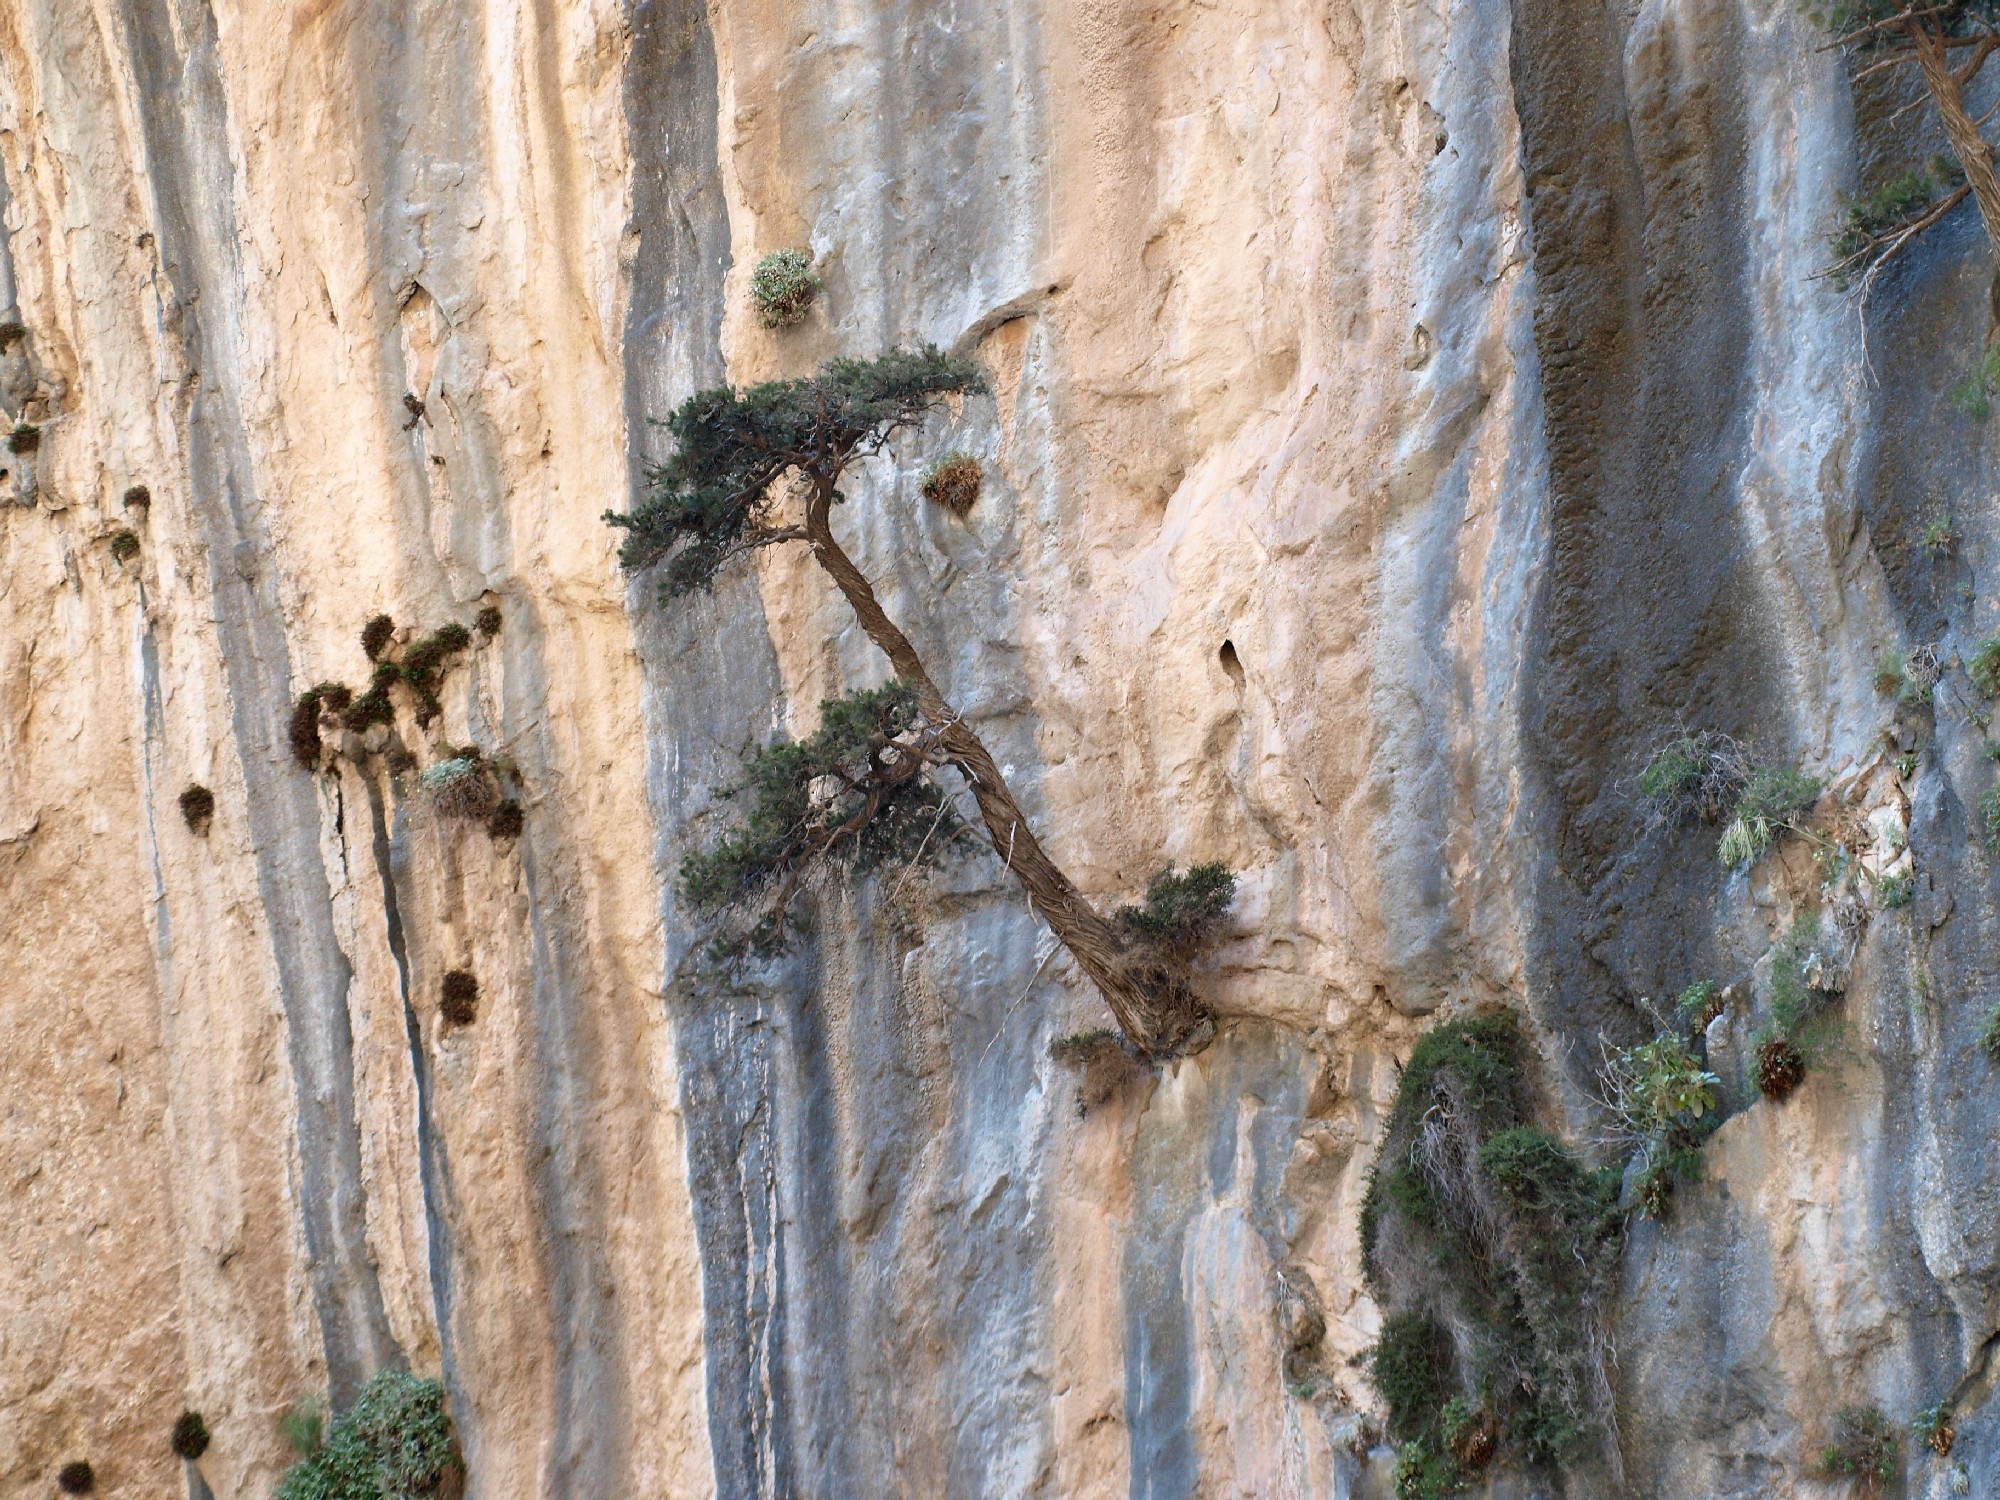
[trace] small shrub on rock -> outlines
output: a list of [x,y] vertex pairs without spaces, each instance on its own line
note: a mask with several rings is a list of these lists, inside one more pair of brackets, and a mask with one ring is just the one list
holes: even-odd
[[1676,1013],[1681,1023],[1694,1032],[1704,1031],[1711,1021],[1725,1009],[1725,1003],[1714,980],[1704,979],[1691,984],[1680,993],[1676,1000]]
[[18,455],[32,454],[38,450],[41,438],[41,430],[38,426],[24,422],[16,424],[9,433],[7,443],[9,451]]
[[524,831],[525,821],[523,806],[516,800],[510,798],[500,802],[488,817],[487,830],[490,837],[497,839],[517,839]]
[[322,688],[316,687],[303,694],[296,700],[290,721],[288,735],[293,755],[299,764],[310,769],[318,766],[322,747],[319,726],[322,703]]
[[811,255],[807,250],[787,248],[770,252],[760,259],[753,270],[750,290],[763,327],[774,329],[795,325],[805,318],[820,284],[811,271]]
[[191,784],[179,795],[178,804],[186,826],[197,835],[205,835],[211,823],[215,808],[215,799],[211,790],[199,784]]
[[419,1500],[437,1494],[449,1473],[465,1471],[457,1450],[440,1382],[396,1371],[383,1371],[370,1380],[353,1407],[335,1422],[324,1443],[285,1473],[276,1489],[276,1500]]
[[[1451,1484],[1464,1476],[1452,1439],[1472,1409],[1491,1419],[1493,1449],[1530,1465],[1578,1459],[1604,1432],[1601,1305],[1616,1258],[1618,1173],[1592,1170],[1564,1143],[1531,1123],[1538,1110],[1524,1064],[1526,1043],[1511,1015],[1489,1009],[1448,1023],[1423,1036],[1401,1074],[1394,1110],[1363,1201],[1360,1224],[1364,1277],[1387,1318],[1370,1362],[1376,1386],[1390,1410],[1390,1427],[1426,1484]],[[1454,1494],[1448,1487],[1415,1494]]]
[[1940,1403],[1919,1412],[1911,1424],[1912,1435],[1919,1444],[1927,1447],[1940,1457],[1948,1456],[1955,1443],[1956,1435],[1947,1403]]
[[425,768],[420,774],[419,783],[432,809],[440,816],[470,819],[486,818],[495,810],[497,795],[493,780],[475,747],[471,755],[463,752]]
[[1735,739],[1712,730],[1676,737],[1656,751],[1640,775],[1639,789],[1666,821],[1680,823],[1692,815],[1713,824],[1732,806],[1753,770],[1746,751]]
[[1718,856],[1725,867],[1745,868],[1773,846],[1779,829],[1797,829],[1797,816],[1820,796],[1821,783],[1791,767],[1762,766],[1753,771],[1736,804],[1735,813],[1718,846]]
[[393,642],[395,631],[395,622],[387,613],[378,613],[365,623],[360,639],[365,656],[372,662],[378,660]]
[[141,550],[141,542],[136,532],[128,528],[120,528],[112,533],[109,544],[110,553],[114,560],[123,563],[138,557]]
[[1993,1063],[2000,1064],[2000,1004],[1996,1004],[1986,1012],[1977,1043]]
[[186,1409],[174,1423],[171,1434],[171,1445],[174,1452],[182,1458],[191,1461],[199,1459],[207,1449],[212,1439],[201,1413]]
[[953,451],[927,465],[920,476],[920,491],[926,500],[947,510],[960,519],[968,515],[979,497],[984,472],[977,458],[969,453]]
[[1756,1082],[1761,1093],[1776,1102],[1787,1100],[1804,1079],[1806,1067],[1804,1058],[1793,1044],[1782,1038],[1772,1038],[1760,1044],[1756,1054]]
[[93,1468],[88,1461],[78,1460],[63,1464],[57,1475],[57,1486],[66,1494],[80,1495],[90,1493],[94,1488],[95,1478]]
[[469,1025],[476,1019],[479,988],[475,976],[464,970],[452,970],[445,974],[442,982],[440,1011],[447,1023],[457,1026]]
[[320,1451],[323,1445],[326,1410],[325,1398],[317,1394],[310,1394],[291,1404],[278,1418],[279,1430],[293,1451],[303,1456],[310,1456]]
[[503,613],[497,605],[489,604],[480,608],[475,617],[475,626],[480,635],[488,639],[495,637],[501,632],[503,624]]
[[1811,1476],[1826,1480],[1853,1480],[1858,1493],[1874,1496],[1895,1479],[1899,1467],[1900,1445],[1898,1432],[1877,1407],[1852,1405],[1839,1408],[1831,1423],[1831,1439],[1821,1448]]
[[124,508],[149,508],[151,500],[149,487],[143,484],[135,484],[124,491],[122,501]]

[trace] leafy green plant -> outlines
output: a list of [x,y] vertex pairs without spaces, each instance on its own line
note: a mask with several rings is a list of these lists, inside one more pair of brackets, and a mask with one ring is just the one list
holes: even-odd
[[1689,985],[1677,996],[1675,1006],[1676,1014],[1681,1023],[1692,1031],[1700,1032],[1725,1008],[1719,988],[1713,980],[1703,979]]
[[139,557],[141,544],[138,534],[130,528],[121,528],[112,532],[109,543],[109,551],[114,560],[123,563]]
[[7,444],[9,451],[17,455],[32,454],[38,450],[41,438],[41,428],[33,424],[22,422],[15,425],[8,434]]
[[787,248],[769,252],[758,261],[752,272],[750,291],[763,327],[774,329],[794,325],[804,319],[821,284],[811,270],[812,258],[807,250]]
[[1611,1098],[1621,1126],[1632,1138],[1643,1140],[1703,1131],[1716,1110],[1719,1078],[1704,1067],[1678,1036],[1663,1036],[1613,1055]]
[[1463,1493],[1471,1483],[1471,1477],[1463,1472],[1454,1457],[1441,1443],[1417,1437],[1399,1446],[1391,1483],[1396,1500],[1441,1500]]
[[1885,874],[1877,882],[1876,891],[1884,910],[1894,910],[1908,905],[1913,896],[1913,880],[1909,875]]
[[491,603],[482,607],[475,616],[475,627],[479,634],[488,639],[495,637],[501,632],[504,618],[500,607]]
[[2000,782],[1996,782],[1981,795],[1979,802],[1983,842],[1989,851],[2000,854]]
[[1994,634],[1980,643],[1965,663],[1967,674],[1980,692],[1990,698],[2000,692],[2000,634]]
[[[1921,535],[1921,544],[1928,557],[1935,561],[1949,555],[1955,547],[1959,538],[1949,516],[1939,516],[1927,523]],[[1996,367],[1996,373],[2000,375],[2000,367]]]
[[961,519],[968,515],[978,499],[984,471],[975,455],[960,451],[953,451],[928,464],[920,475],[920,493],[929,501],[942,507]]
[[1902,705],[1915,707],[1931,703],[1937,675],[1899,650],[1891,649],[1878,658],[1873,681],[1879,694],[1893,697]]
[[323,1444],[282,1475],[275,1500],[417,1500],[435,1494],[449,1472],[465,1470],[455,1444],[441,1383],[396,1371],[382,1371],[369,1381],[353,1407],[337,1419]]
[[2000,1063],[2000,1004],[1996,1004],[1986,1012],[1978,1040],[1978,1044],[1992,1062]]
[[1117,913],[1118,921],[1134,938],[1159,950],[1190,961],[1219,938],[1236,890],[1236,876],[1221,863],[1205,863],[1178,874],[1171,864],[1150,882],[1143,905],[1122,907]]
[[192,1410],[185,1410],[173,1425],[170,1438],[171,1446],[175,1454],[189,1461],[197,1460],[206,1452],[211,1440],[209,1431],[201,1414]]
[[1829,1480],[1854,1480],[1860,1493],[1874,1495],[1896,1478],[1899,1467],[1900,1441],[1898,1431],[1876,1407],[1851,1405],[1841,1407],[1832,1418],[1830,1439],[1820,1450],[1811,1477]]

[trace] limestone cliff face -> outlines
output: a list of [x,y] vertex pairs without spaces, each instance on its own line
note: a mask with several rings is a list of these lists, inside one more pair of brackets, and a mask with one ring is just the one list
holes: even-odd
[[[530,4],[13,0],[0,5],[1,300],[0,407],[42,431],[0,478],[0,1491],[46,1494],[62,1461],[89,1457],[103,1495],[264,1494],[289,1458],[273,1417],[304,1391],[344,1400],[385,1364],[442,1374],[478,1496],[1295,1496],[1387,1494],[1360,1354],[1380,1322],[1361,1282],[1355,1218],[1402,1056],[1438,1016],[1496,1001],[1528,1018],[1567,1133],[1592,1136],[1597,1046],[1646,1034],[1641,1004],[1704,974],[1756,990],[1762,956],[1814,876],[1799,850],[1746,879],[1716,865],[1706,831],[1652,827],[1632,788],[1649,750],[1681,723],[1755,736],[1909,829],[1917,898],[1871,919],[1851,970],[1848,1056],[1780,1108],[1740,1088],[1751,1001],[1710,1029],[1732,1110],[1673,1220],[1634,1229],[1615,1309],[1620,1457],[1632,1495],[1789,1495],[1833,1405],[1871,1401],[1898,1418],[1951,1395],[1970,1494],[1999,1489],[2000,1168],[1991,1066],[1974,1047],[2000,921],[1975,803],[1993,777],[1969,717],[1886,706],[1870,682],[1880,648],[1983,637],[1995,526],[1980,437],[1941,397],[1980,346],[1988,257],[1971,221],[1875,292],[1868,323],[1809,275],[1854,162],[1897,127],[1855,119],[1844,71],[1788,8],[1689,0],[1408,3],[537,0]],[[699,934],[673,884],[740,752],[886,670],[807,559],[778,556],[671,610],[617,570],[612,531],[681,396],[925,340],[978,355],[993,389],[870,464],[841,523],[887,603],[996,751],[1057,858],[1103,903],[1129,898],[1166,861],[1224,860],[1243,875],[1213,1046],[1084,1110],[1047,1043],[1104,1021],[1099,1001],[990,858],[935,883],[824,890],[812,945],[721,1002],[686,982]],[[364,681],[360,626],[380,610],[414,634],[500,611],[446,678],[435,725],[401,710],[392,743],[420,766],[467,742],[513,761],[527,819],[518,840],[444,817],[362,742],[311,773],[287,744],[294,698],[321,680]],[[805,326],[761,329],[746,296],[759,254],[810,245],[826,289]],[[916,499],[916,470],[949,446],[987,457],[987,492],[963,526]],[[447,1027],[437,997],[448,969],[477,975],[478,1020]],[[184,1405],[216,1433],[197,1469],[165,1443]],[[1955,1494],[1951,1464],[1910,1456],[1912,1493]],[[192,782],[217,800],[205,837],[176,808]],[[1948,511],[1962,541],[1931,559],[1916,537]]]

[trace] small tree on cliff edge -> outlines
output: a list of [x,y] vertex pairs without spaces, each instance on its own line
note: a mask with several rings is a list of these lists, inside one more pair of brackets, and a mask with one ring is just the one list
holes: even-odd
[[1950,0],[1927,5],[1918,0],[1840,0],[1824,9],[1808,12],[1856,62],[1855,82],[1908,65],[1918,70],[1937,113],[1952,157],[1936,156],[1853,201],[1833,242],[1835,261],[1826,271],[1842,283],[1877,270],[1970,195],[1975,201],[1991,244],[2000,251],[2000,175],[1996,175],[1995,153],[1965,103],[1965,92],[2000,45],[2000,0]]
[[[938,688],[906,634],[887,616],[870,583],[835,536],[832,521],[842,472],[951,397],[984,390],[978,366],[930,348],[868,360],[836,359],[812,378],[701,392],[683,403],[668,421],[677,452],[649,473],[649,489],[632,513],[605,517],[628,532],[620,560],[633,572],[663,562],[663,600],[710,587],[721,568],[753,550],[802,542],[845,598],[861,628],[890,661],[896,684],[824,704],[822,730],[807,741],[755,751],[735,792],[753,803],[743,825],[683,867],[682,888],[698,906],[757,896],[767,903],[763,934],[782,936],[785,910],[810,864],[846,851],[854,863],[878,856],[915,859],[951,816],[948,797],[915,792],[929,770],[950,767],[965,778],[994,851],[1021,882],[1032,904],[1098,987],[1128,1036],[1150,1055],[1171,1055],[1201,1046],[1213,1023],[1189,982],[1189,956],[1213,939],[1233,891],[1233,877],[1214,865],[1157,880],[1145,908],[1128,908],[1114,920],[1100,914],[1044,851],[986,746]],[[1153,929],[1175,913],[1167,939]]]

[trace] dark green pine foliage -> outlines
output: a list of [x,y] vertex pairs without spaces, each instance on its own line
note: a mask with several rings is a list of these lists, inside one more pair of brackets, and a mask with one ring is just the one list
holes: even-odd
[[677,445],[673,457],[648,470],[648,491],[631,514],[606,513],[605,520],[628,531],[619,557],[629,571],[668,560],[661,587],[668,598],[710,587],[721,566],[746,550],[793,535],[774,515],[773,484],[794,468],[836,474],[851,457],[877,452],[897,429],[917,423],[943,397],[984,388],[978,365],[929,347],[917,352],[895,351],[872,360],[834,359],[811,378],[761,384],[740,392],[724,388],[700,392],[684,401],[666,423]]
[[441,1383],[400,1372],[383,1370],[370,1380],[353,1407],[335,1421],[323,1444],[284,1474],[276,1491],[276,1500],[422,1500],[436,1494],[450,1471],[465,1468],[455,1445]]
[[891,864],[935,861],[968,839],[967,829],[932,778],[915,742],[919,716],[915,691],[901,681],[822,702],[820,727],[804,741],[781,741],[751,750],[740,779],[721,794],[742,804],[741,821],[710,848],[686,857],[679,876],[682,894],[697,911],[747,914],[747,930],[717,941],[716,956],[745,950],[769,954],[784,945],[789,908],[811,866],[823,860],[860,873]]
[[1144,905],[1122,907],[1117,914],[1121,925],[1136,940],[1147,944],[1164,954],[1188,962],[1216,942],[1237,888],[1235,874],[1221,863],[1207,863],[1178,874],[1171,865],[1151,880]]
[[[1581,1460],[1601,1434],[1597,1308],[1616,1258],[1618,1173],[1591,1170],[1573,1149],[1534,1123],[1534,1097],[1524,1065],[1527,1045],[1511,1015],[1489,1009],[1437,1027],[1420,1041],[1401,1075],[1395,1108],[1362,1205],[1361,1234],[1365,1278],[1387,1321],[1370,1360],[1377,1389],[1389,1405],[1392,1436],[1421,1449],[1424,1465],[1450,1476],[1455,1459],[1446,1408],[1454,1400],[1496,1422],[1502,1453],[1532,1465]],[[1453,1493],[1443,1482],[1425,1492]]]

